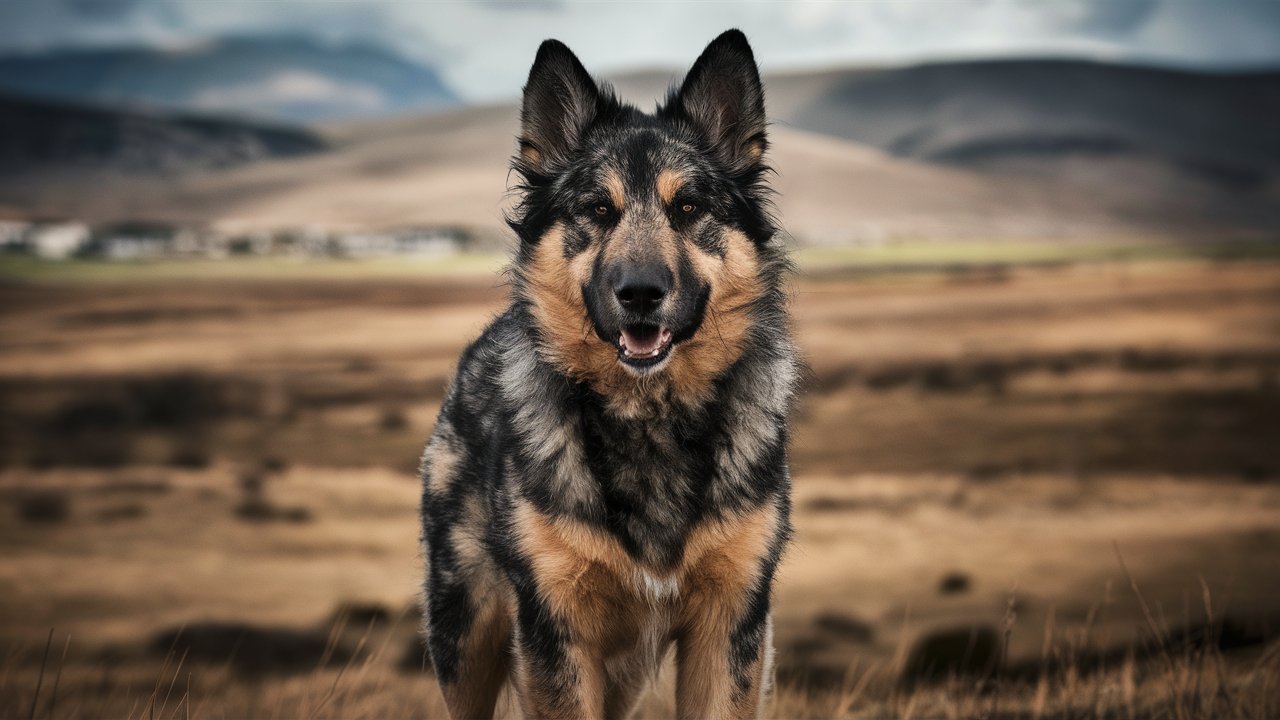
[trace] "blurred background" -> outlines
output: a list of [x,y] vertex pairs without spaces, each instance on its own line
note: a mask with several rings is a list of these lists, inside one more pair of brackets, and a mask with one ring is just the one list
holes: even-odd
[[[505,303],[508,189],[521,86],[540,41],[557,36],[627,99],[649,110],[714,35],[732,26],[747,32],[765,76],[778,211],[797,264],[792,306],[809,373],[793,436],[797,534],[775,596],[780,691],[770,714],[783,717],[1280,716],[1280,164],[1280,2],[1189,0],[508,3],[141,0],[5,0],[0,22],[0,717],[440,717],[444,710],[417,636],[417,460],[459,351]],[[671,715],[670,677],[641,714]]]

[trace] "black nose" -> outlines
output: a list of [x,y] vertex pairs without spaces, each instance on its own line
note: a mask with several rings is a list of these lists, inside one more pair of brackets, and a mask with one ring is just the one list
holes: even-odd
[[659,306],[669,290],[668,274],[664,269],[656,267],[635,267],[624,270],[614,286],[615,295],[624,309],[628,311],[641,314],[651,312]]

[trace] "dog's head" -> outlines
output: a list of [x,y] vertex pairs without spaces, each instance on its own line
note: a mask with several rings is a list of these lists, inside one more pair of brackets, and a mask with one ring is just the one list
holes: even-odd
[[597,85],[568,47],[554,40],[541,45],[524,90],[520,148],[513,165],[523,179],[524,198],[509,222],[522,241],[515,268],[517,296],[527,304],[537,326],[539,352],[560,369],[611,397],[660,390],[695,403],[761,333],[781,318],[776,302],[785,255],[775,240],[763,181],[766,121],[760,77],[746,36],[735,30],[722,34],[707,47],[679,86],[651,116],[618,101],[608,86]]

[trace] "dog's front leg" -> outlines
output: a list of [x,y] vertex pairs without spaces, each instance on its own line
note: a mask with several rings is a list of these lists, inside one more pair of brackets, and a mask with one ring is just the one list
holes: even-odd
[[686,570],[683,601],[677,626],[677,712],[681,718],[749,718],[761,716],[771,690],[772,670],[772,628],[770,606],[774,577],[788,533],[786,500],[763,506],[752,512],[712,524],[695,534],[686,551],[690,560]]
[[680,718],[691,720],[697,718],[755,718],[761,715],[770,690],[772,671],[772,624],[768,613],[769,591],[767,585],[748,591],[742,599],[732,597],[733,593],[702,599],[700,616],[685,624],[677,643],[677,710]]
[[583,640],[564,616],[554,611],[535,593],[519,599],[514,647],[515,665],[515,683],[523,715],[527,718],[599,718],[604,714],[604,673],[602,660]]

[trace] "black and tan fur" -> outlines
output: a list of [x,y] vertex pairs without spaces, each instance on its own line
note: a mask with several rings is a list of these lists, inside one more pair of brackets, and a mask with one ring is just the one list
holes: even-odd
[[509,221],[519,239],[509,308],[465,351],[422,460],[426,631],[437,677],[453,717],[490,717],[500,688],[509,680],[526,717],[625,717],[664,658],[675,648],[679,715],[690,718],[757,717],[768,694],[772,672],[770,604],[774,574],[791,529],[786,427],[797,375],[783,288],[788,263],[767,210],[764,97],[751,49],[740,31],[728,31],[710,44],[683,82],[651,116],[617,101],[608,87],[596,84],[568,48],[553,40],[541,45],[524,92],[520,149],[512,165],[522,179],[523,200]]

